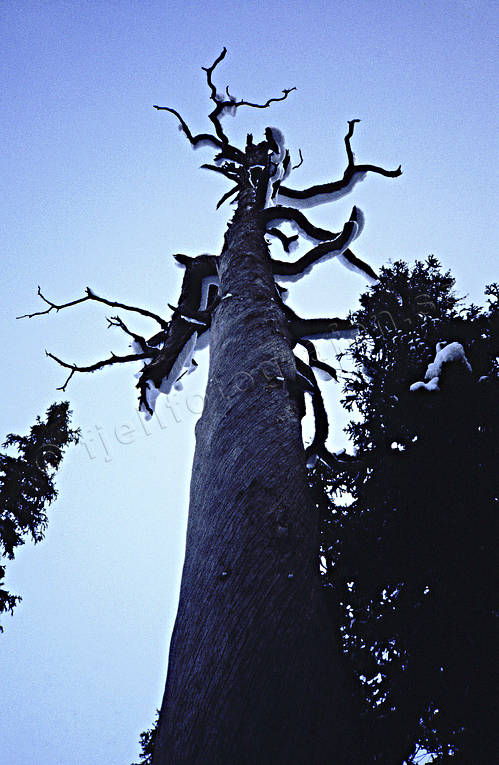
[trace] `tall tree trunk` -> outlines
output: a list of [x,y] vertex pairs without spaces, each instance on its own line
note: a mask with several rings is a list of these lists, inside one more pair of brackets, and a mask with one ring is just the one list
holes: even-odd
[[210,336],[210,368],[204,410],[196,428],[196,446],[192,476],[186,551],[178,613],[171,643],[168,675],[155,748],[154,765],[306,765],[347,763],[349,746],[341,709],[347,706],[332,625],[321,591],[318,566],[318,520],[306,478],[299,411],[287,385],[295,380],[296,369],[283,314],[278,302],[264,231],[254,190],[249,184],[239,192],[237,212],[227,232],[219,269],[221,302],[215,312]]

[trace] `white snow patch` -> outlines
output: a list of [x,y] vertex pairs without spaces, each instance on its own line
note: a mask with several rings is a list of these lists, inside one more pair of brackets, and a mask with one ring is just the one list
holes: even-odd
[[415,391],[423,389],[430,391],[439,391],[439,378],[442,372],[443,364],[457,361],[464,364],[471,373],[472,368],[467,359],[462,344],[457,342],[453,342],[448,344],[438,343],[436,347],[436,354],[433,362],[428,365],[424,378],[429,382],[416,382],[410,386],[410,391]]
[[[212,140],[204,139],[199,140],[196,144],[192,145],[193,150],[197,150],[200,148],[209,147],[213,149],[213,144]],[[182,132],[185,132],[182,126],[179,126],[179,130]]]
[[139,354],[143,353],[143,350],[140,344],[140,343],[133,339],[130,345],[130,346],[135,354]]
[[[151,381],[148,381],[145,395],[147,403],[154,414],[156,400],[160,392],[153,384]],[[150,420],[152,416],[143,403],[141,403],[139,410],[143,412],[146,421]]]
[[210,333],[209,329],[203,332],[198,334],[198,337],[196,343],[195,352],[203,350],[209,345]]
[[459,361],[465,364],[470,373],[472,370],[471,366],[467,360],[463,346],[457,342],[452,342],[452,343],[445,345],[438,343],[436,348],[437,353],[433,362],[429,364],[425,376],[426,381],[435,377],[439,377],[442,371],[442,364],[454,361]]
[[201,310],[205,310],[207,306],[209,287],[213,285],[219,286],[219,281],[218,276],[207,276],[202,280],[202,284],[201,297],[199,309]]
[[318,455],[316,454],[311,454],[308,458],[306,462],[306,467],[309,468],[313,468],[315,465],[317,461]]
[[413,383],[410,387],[410,391],[414,392],[421,389],[425,389],[429,391],[439,391],[440,389],[438,384],[439,382],[439,377],[434,377],[427,383],[423,382],[419,382]]
[[206,323],[204,322],[191,317],[189,317],[183,314],[180,314],[180,317],[185,321],[189,323],[202,326],[206,326]]

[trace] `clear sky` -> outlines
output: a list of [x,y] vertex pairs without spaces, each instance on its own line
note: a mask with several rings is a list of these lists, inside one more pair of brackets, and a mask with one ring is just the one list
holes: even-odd
[[[212,157],[207,149],[193,153],[170,115],[152,110],[155,103],[178,107],[196,133],[209,128],[207,91],[201,66],[210,65],[225,44],[230,51],[215,75],[219,85],[248,100],[265,100],[294,85],[298,89],[269,112],[243,110],[225,125],[235,143],[251,130],[257,138],[268,124],[281,127],[295,159],[301,147],[305,160],[288,185],[304,186],[341,177],[345,166],[343,138],[347,119],[360,118],[353,144],[358,161],[403,167],[404,175],[395,181],[372,175],[339,203],[311,211],[312,221],[339,231],[355,202],[364,210],[367,225],[354,250],[375,268],[391,259],[415,260],[434,252],[456,277],[458,289],[480,303],[484,285],[498,278],[495,267],[497,191],[491,170],[497,160],[493,31],[497,18],[496,4],[487,0],[369,0],[286,2],[139,0],[4,0],[0,6],[2,87],[1,92],[2,273],[0,309],[4,358],[1,435],[23,432],[60,394],[65,372],[44,356],[45,347],[70,361],[85,363],[128,350],[126,338],[105,324],[106,311],[88,304],[32,320],[15,321],[16,315],[40,309],[37,284],[57,303],[76,299],[88,284],[100,295],[147,307],[168,317],[167,302],[175,302],[182,277],[170,254],[219,252],[230,208],[213,209],[227,187],[224,179],[196,168]],[[206,351],[202,366],[175,397],[158,405],[160,416],[144,427],[136,412],[135,369],[122,367],[73,378],[67,393],[84,441],[70,452],[59,478],[60,498],[51,510],[47,539],[35,548],[28,543],[8,567],[7,586],[25,598],[0,637],[0,655],[3,698],[0,726],[0,765],[127,765],[138,756],[138,734],[151,724],[164,687],[169,633],[175,610],[183,548],[194,425],[199,414],[206,372]],[[306,315],[345,315],[366,285],[362,278],[330,260],[304,282],[291,287],[290,305]],[[129,321],[137,330],[154,333],[154,324]],[[344,443],[337,426],[333,445]]]

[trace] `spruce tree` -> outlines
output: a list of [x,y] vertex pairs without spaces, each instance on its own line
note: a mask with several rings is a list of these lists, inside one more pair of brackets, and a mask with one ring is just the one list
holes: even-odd
[[[15,558],[15,550],[30,537],[35,544],[43,539],[48,524],[47,507],[58,497],[54,480],[67,446],[78,441],[79,431],[70,428],[71,414],[68,401],[51,404],[43,421],[39,416],[26,437],[10,433],[2,446],[17,451],[18,457],[8,453],[0,453],[0,551],[3,558],[11,559]],[[22,597],[10,593],[2,587],[0,591],[0,613],[12,612]],[[5,576],[5,563],[0,564],[0,586]]]
[[384,764],[415,763],[423,751],[434,753],[436,762],[470,765],[495,765],[499,749],[493,655],[499,637],[496,569],[498,482],[498,285],[487,287],[488,307],[466,306],[453,293],[454,281],[433,256],[411,268],[401,261],[382,269],[379,282],[361,297],[361,309],[352,316],[360,331],[347,353],[352,367],[344,385],[344,406],[358,415],[347,427],[354,443],[355,460],[338,454],[338,469],[333,472],[321,465],[312,476],[315,486],[327,491],[322,497],[322,559],[331,602],[340,609],[341,637],[364,700],[364,724],[369,733],[370,761]]

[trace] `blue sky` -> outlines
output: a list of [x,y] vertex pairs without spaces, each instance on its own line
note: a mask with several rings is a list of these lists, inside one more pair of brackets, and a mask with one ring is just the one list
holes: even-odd
[[[339,203],[311,211],[312,221],[339,231],[355,202],[363,209],[367,223],[354,251],[376,268],[390,259],[414,260],[434,252],[456,277],[458,290],[480,303],[484,285],[498,278],[495,267],[497,190],[490,170],[497,157],[493,33],[497,15],[493,2],[352,0],[345,2],[166,2],[5,1],[0,8],[2,85],[0,118],[2,149],[3,218],[1,230],[2,270],[0,313],[7,372],[2,379],[2,434],[22,432],[61,394],[56,390],[66,375],[43,354],[45,348],[69,360],[86,363],[127,348],[126,338],[105,326],[107,312],[89,304],[29,321],[15,321],[16,315],[41,309],[36,294],[37,284],[57,303],[81,297],[87,284],[102,296],[141,305],[168,316],[167,302],[175,302],[182,277],[170,254],[219,252],[230,208],[213,209],[226,187],[224,179],[196,168],[211,157],[209,151],[192,152],[171,116],[151,109],[156,102],[178,108],[196,132],[207,129],[208,95],[201,66],[209,66],[225,44],[230,51],[215,75],[219,85],[248,100],[263,100],[295,85],[298,90],[268,112],[243,110],[225,125],[234,143],[251,130],[258,137],[268,123],[282,128],[294,158],[301,147],[305,160],[289,185],[304,186],[341,177],[345,164],[343,137],[348,119],[361,118],[352,144],[358,161],[403,167],[404,175],[395,181],[371,176]],[[84,440],[68,456],[59,480],[60,498],[52,508],[46,540],[35,548],[28,544],[8,567],[8,587],[24,597],[0,639],[0,660],[5,703],[2,710],[0,765],[127,765],[138,756],[138,733],[150,725],[164,688],[169,630],[174,616],[182,555],[194,430],[206,376],[206,351],[202,366],[175,397],[159,406],[160,419],[145,426],[136,413],[135,369],[123,367],[73,379],[67,393]],[[303,283],[291,286],[290,304],[305,315],[345,315],[365,287],[365,281],[331,260]],[[143,320],[130,324],[151,335],[157,328]],[[334,445],[343,445],[337,425]]]

